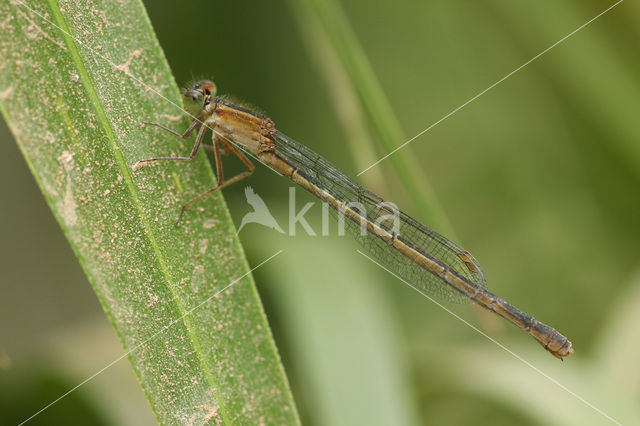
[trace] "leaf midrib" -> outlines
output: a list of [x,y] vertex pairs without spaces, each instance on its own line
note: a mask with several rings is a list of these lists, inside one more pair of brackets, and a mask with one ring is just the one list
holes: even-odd
[[[222,403],[222,399],[208,364],[202,355],[201,345],[193,329],[191,322],[187,318],[188,314],[174,285],[165,259],[142,208],[136,187],[128,167],[120,150],[113,130],[100,101],[92,81],[85,67],[76,45],[76,40],[72,36],[66,21],[60,10],[57,0],[49,0],[49,5],[58,24],[62,30],[61,32],[66,44],[69,48],[71,56],[76,66],[98,119],[105,132],[113,154],[116,160],[141,222],[145,233],[148,238],[167,285],[172,295],[180,314],[179,318],[183,323],[187,331],[189,338],[193,345],[200,364],[211,387],[224,423],[231,424],[231,419]],[[172,322],[169,326],[176,323]]]

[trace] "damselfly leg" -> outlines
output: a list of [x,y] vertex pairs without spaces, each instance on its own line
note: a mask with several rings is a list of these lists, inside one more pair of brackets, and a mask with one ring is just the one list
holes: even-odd
[[[181,208],[176,223],[177,225],[180,221],[186,208],[195,202],[214,192],[234,183],[252,174],[255,169],[255,167],[245,155],[228,141],[220,137],[214,132],[212,149],[214,153],[217,179],[217,185],[185,203]],[[146,123],[160,128],[180,138],[185,139],[200,125],[196,140],[189,156],[185,157],[157,157],[138,161],[131,169],[136,170],[147,164],[158,161],[189,161],[195,158],[201,146],[207,127],[202,125],[200,121],[196,118],[186,131],[182,134],[163,125],[158,123]],[[249,169],[225,181],[221,156],[234,153],[243,163]]]
[[[203,126],[199,130],[194,147],[188,157],[157,157],[138,161],[132,168],[134,171],[149,163],[166,160],[171,161],[189,161],[195,158],[201,144],[203,138],[207,128]],[[186,131],[183,135],[158,123],[147,123],[153,125],[154,125],[180,138],[185,139],[190,135],[199,124],[199,120],[195,120]]]
[[[251,161],[239,150],[228,141],[214,134],[213,138],[215,155],[216,168],[218,172],[218,184],[214,187],[204,192],[186,203],[182,206],[176,223],[178,224],[186,208],[195,202],[218,190],[220,190],[251,175],[254,171],[255,167]],[[220,143],[229,151],[235,154],[244,164],[249,169],[236,175],[228,180],[224,180],[220,149],[218,143]]]

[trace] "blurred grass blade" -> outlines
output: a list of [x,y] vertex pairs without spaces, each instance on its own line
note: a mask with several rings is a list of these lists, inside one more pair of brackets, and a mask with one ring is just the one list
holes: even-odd
[[[387,425],[408,426],[420,424],[420,415],[412,394],[410,368],[402,359],[402,349],[406,344],[395,312],[390,306],[386,283],[380,281],[377,286],[375,274],[367,259],[357,259],[353,248],[337,239],[296,237],[289,253],[305,253],[305,257],[292,264],[279,263],[264,273],[276,276],[283,274],[290,276],[288,280],[268,280],[274,284],[270,289],[279,306],[282,326],[286,333],[288,351],[295,361],[293,374],[297,383],[302,383],[297,396],[307,412],[306,416],[319,425]],[[324,258],[332,268],[315,260]],[[263,254],[268,250],[261,246],[259,250]]]
[[[339,3],[335,0],[290,0],[300,29],[308,34],[305,39],[322,36],[328,40],[348,76],[367,118],[382,146],[379,158],[392,151],[407,140],[383,90]],[[423,173],[415,157],[411,155],[410,147],[405,147],[384,160],[391,163],[403,186],[419,210],[421,219],[445,235],[456,240],[452,226]],[[323,30],[322,35],[312,30],[319,24]],[[315,49],[311,46],[311,51],[328,54],[319,49]],[[322,72],[330,71],[330,67],[323,67]],[[333,97],[336,104],[342,100]],[[333,60],[330,58],[320,58],[320,60]]]
[[[536,371],[522,368],[521,361],[511,357],[499,358],[485,348],[468,345],[458,348],[448,348],[446,352],[456,354],[438,367],[439,373],[449,386],[464,389],[498,401],[522,412],[538,423],[563,425],[640,424],[640,408],[637,403],[640,373],[637,360],[640,353],[640,346],[634,325],[640,321],[640,274],[636,273],[630,281],[627,290],[607,309],[612,313],[598,332],[591,355],[585,356],[586,349],[577,356],[578,362],[568,365],[550,364],[538,351],[527,358],[534,366],[544,366],[543,372],[571,391],[550,384],[548,378]],[[527,349],[515,347],[514,352],[525,353]]]
[[[180,96],[140,0],[113,2],[31,1],[24,5],[18,0],[1,2],[2,30],[0,37],[0,108],[44,195],[71,244],[127,351],[151,339],[128,355],[157,417],[161,423],[298,424],[296,409],[247,264],[222,197],[209,197],[189,212],[180,227],[173,226],[180,204],[215,183],[204,154],[191,164],[164,164],[132,172],[130,166],[140,159],[188,152],[191,147],[155,129],[144,129],[140,121],[159,121],[181,130],[188,122],[177,108],[131,78],[135,75],[178,104]],[[216,293],[238,279],[234,285],[215,297]]]
[[[599,332],[599,338],[595,344],[594,364],[598,364],[600,374],[604,381],[616,384],[616,388],[628,395],[637,395],[640,391],[640,366],[637,361],[640,356],[640,341],[637,337],[637,332],[635,325],[640,323],[640,271],[637,271],[626,288],[610,308],[611,314],[607,321]],[[638,419],[640,419],[640,406],[635,404]]]
[[[318,20],[308,13],[308,8],[298,6],[293,0],[293,9],[296,15],[294,20],[302,37],[303,41],[315,68],[319,70],[324,81],[335,110],[335,116],[343,130],[345,135],[345,143],[351,150],[353,161],[358,170],[362,170],[376,161],[379,157],[376,153],[363,109],[350,77]],[[384,179],[382,167],[374,167],[362,177],[368,188],[377,193],[388,194],[388,188]]]

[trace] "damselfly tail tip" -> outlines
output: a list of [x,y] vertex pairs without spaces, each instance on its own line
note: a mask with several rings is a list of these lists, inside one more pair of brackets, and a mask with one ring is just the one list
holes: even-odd
[[554,356],[562,361],[564,357],[567,357],[573,354],[574,352],[571,342],[563,336],[564,340],[560,347],[553,347],[546,346],[546,349]]
[[569,346],[567,352],[565,356],[569,356],[573,354],[574,351],[572,347],[571,342],[567,342],[569,343]]

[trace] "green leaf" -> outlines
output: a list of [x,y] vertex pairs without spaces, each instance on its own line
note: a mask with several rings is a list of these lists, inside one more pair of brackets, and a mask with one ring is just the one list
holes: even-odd
[[178,107],[180,96],[140,0],[114,2],[34,1],[25,3],[17,0],[0,4],[2,20],[0,38],[0,108],[43,193],[72,246],[124,346],[160,423],[299,423],[288,384],[242,250],[235,235],[235,229],[220,194],[208,197],[188,211],[179,227],[174,224],[181,203],[215,185],[213,173],[204,155],[189,163],[152,165],[132,173],[131,166],[138,160],[161,155],[185,155],[193,142],[179,140],[160,129],[144,127],[140,121],[157,121],[182,131],[189,122]]

